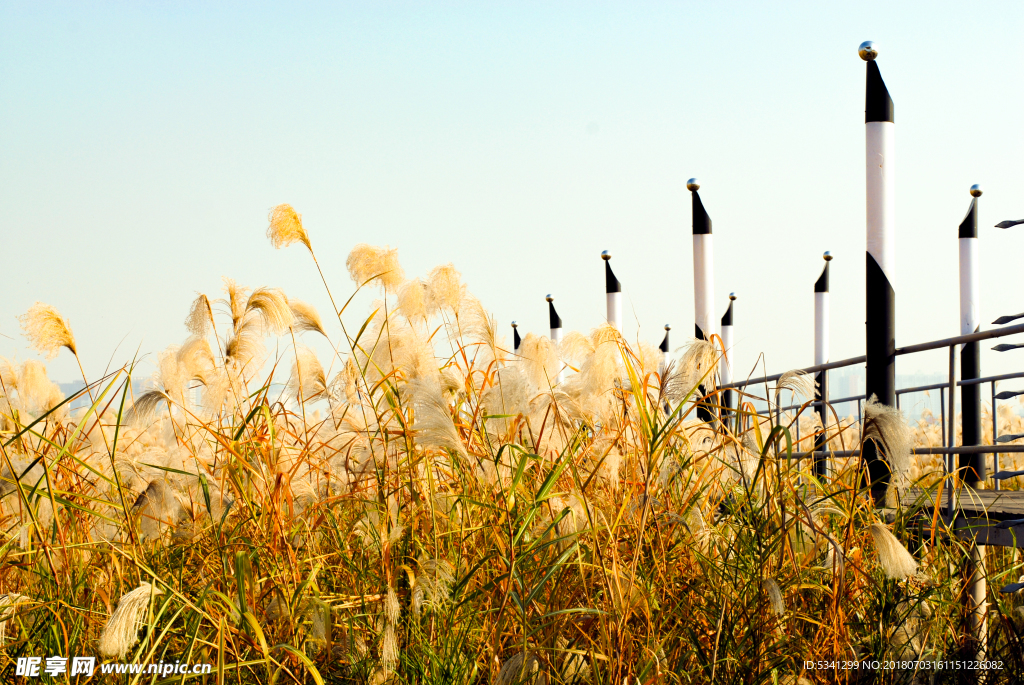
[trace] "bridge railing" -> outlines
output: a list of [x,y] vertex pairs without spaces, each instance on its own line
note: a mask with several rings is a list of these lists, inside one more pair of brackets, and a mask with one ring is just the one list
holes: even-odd
[[[943,348],[949,350],[949,368],[948,381],[944,383],[906,388],[897,390],[897,406],[901,395],[940,389],[940,418],[943,447],[914,448],[916,454],[945,454],[945,469],[947,477],[956,472],[954,457],[959,454],[994,454],[994,480],[996,489],[1000,489],[1000,480],[1023,475],[1024,471],[1001,471],[999,467],[999,453],[1024,453],[1024,445],[998,445],[997,440],[1001,437],[1005,440],[1024,436],[998,436],[996,382],[1024,377],[1024,372],[1011,373],[973,379],[957,380],[957,347],[971,342],[994,339],[1024,333],[1024,323],[899,348],[895,349],[895,357]],[[957,446],[955,423],[956,410],[955,389],[960,386],[990,384],[992,403],[993,445]],[[720,385],[718,390],[733,390],[752,399],[768,402],[767,398],[748,393],[746,388],[779,380],[783,373]],[[865,355],[808,367],[800,370],[809,374],[861,364],[866,361]],[[865,399],[864,394],[830,400],[826,395],[820,401],[831,405],[854,401],[858,402],[858,423],[862,422],[862,404]],[[826,449],[824,453],[833,457],[847,457],[859,455],[859,450],[834,450]],[[823,453],[811,450],[794,452],[792,458],[801,459]],[[781,417],[781,412],[799,408],[804,404],[775,407],[776,415]],[[949,488],[950,506],[953,507],[954,488]],[[820,406],[820,402],[816,400],[807,404],[812,407]],[[797,421],[797,444],[800,444],[799,425]]]

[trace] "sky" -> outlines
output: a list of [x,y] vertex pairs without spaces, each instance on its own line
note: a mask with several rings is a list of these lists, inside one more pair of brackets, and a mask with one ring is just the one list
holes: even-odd
[[[71,323],[87,377],[140,356],[148,358],[187,337],[184,320],[197,291],[218,297],[224,275],[248,286],[272,286],[313,304],[330,320],[331,305],[309,255],[300,245],[276,252],[265,237],[268,208],[285,201],[299,210],[333,294],[343,302],[355,290],[343,262],[356,243],[396,246],[408,277],[451,261],[509,336],[513,318],[523,331],[547,332],[546,293],[552,293],[566,328],[588,331],[605,318],[602,250],[609,250],[624,293],[624,335],[658,344],[664,323],[673,324],[673,348],[694,330],[689,177],[697,177],[714,226],[716,302],[722,314],[736,292],[734,374],[746,377],[761,357],[769,373],[813,364],[813,284],[831,250],[832,360],[864,353],[864,64],[856,53],[861,40],[876,41],[879,66],[895,103],[897,166],[897,346],[959,334],[957,228],[969,206],[969,185],[980,182],[982,322],[1024,310],[1023,229],[992,229],[999,220],[1024,218],[1023,2],[336,3],[0,2],[0,283],[0,357],[34,359],[15,319],[38,300],[56,306]],[[944,372],[947,356],[942,351],[898,359],[898,373]],[[982,374],[1019,371],[1024,352],[997,354],[983,344]],[[69,382],[80,375],[74,359],[64,351],[48,364],[52,379]],[[344,315],[349,326],[363,321],[376,294],[359,293]]]

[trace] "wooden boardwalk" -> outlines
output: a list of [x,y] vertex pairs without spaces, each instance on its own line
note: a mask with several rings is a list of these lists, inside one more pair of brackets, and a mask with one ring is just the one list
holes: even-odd
[[[1024,491],[1004,490],[974,490],[964,487],[960,492],[960,505],[963,515],[959,532],[961,537],[975,537],[978,544],[1011,547],[1024,547]],[[913,489],[908,494],[907,502],[922,505],[929,514],[934,512],[936,491]],[[939,504],[940,514],[948,523],[947,506],[947,493],[943,492]]]

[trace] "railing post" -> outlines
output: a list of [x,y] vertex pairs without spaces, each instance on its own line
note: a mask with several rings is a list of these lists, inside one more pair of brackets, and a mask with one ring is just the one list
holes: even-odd
[[[829,323],[830,317],[829,284],[829,267],[832,256],[827,250],[823,255],[825,266],[814,286],[815,306],[815,365],[826,364],[829,360]],[[822,479],[826,477],[828,471],[827,436],[828,414],[826,405],[828,398],[828,370],[822,370],[816,376],[815,400],[817,404],[817,410],[821,424],[821,435],[817,438],[813,447],[814,455],[813,461],[814,473],[817,478]]]
[[[996,386],[996,381],[992,380],[990,384],[991,388],[991,403],[992,425],[992,444],[994,448],[997,444],[998,432],[997,409]],[[993,469],[995,475],[1000,471],[999,452],[993,452]],[[994,490],[1001,490],[1001,480],[994,480]]]
[[[562,339],[562,321],[553,304],[553,296],[549,293],[545,298],[549,306],[550,338],[553,343],[557,346]],[[564,380],[565,374],[564,367],[559,356],[559,369],[556,376],[555,383],[560,385]]]
[[[952,449],[956,444],[955,423],[955,415],[956,367],[957,345],[949,345],[948,413],[947,411],[948,422],[946,433],[946,447]],[[954,522],[959,508],[958,474],[955,468],[956,456],[950,451],[944,460],[948,477],[947,490],[947,509],[950,522]]]
[[[867,62],[865,112],[866,138],[866,211],[867,219],[866,244],[866,397],[870,399],[873,394],[882,405],[895,407],[895,175],[894,106],[876,63],[877,51],[871,41],[860,45],[859,55]],[[875,502],[883,501],[890,479],[891,469],[878,452],[878,445],[872,441],[864,444],[863,449],[872,496]]]
[[[719,374],[723,386],[732,383],[732,349],[734,341],[733,316],[733,304],[736,299],[735,293],[729,293],[730,302],[726,312],[721,319],[721,334],[723,349],[725,356],[719,366]],[[723,405],[722,416],[723,424],[727,425],[730,410],[734,408],[733,399],[734,394],[732,390],[724,390],[722,404]]]
[[617,329],[620,329],[621,323],[621,285],[611,269],[610,262],[611,256],[610,252],[606,250],[600,254],[605,263],[606,293],[606,301],[607,323]]
[[[940,424],[942,445],[946,446],[946,430],[945,415],[946,411],[945,388],[940,388]],[[944,455],[944,468],[947,467],[946,458]]]
[[964,570],[965,590],[966,646],[968,659],[983,659],[987,649],[987,586],[985,556],[985,546],[977,544],[975,534],[968,531],[969,539],[969,550]]
[[[979,310],[980,306],[978,262],[978,198],[983,194],[980,186],[976,184],[969,189],[972,199],[970,207],[959,228],[960,335],[968,335],[979,331]],[[981,406],[980,398],[981,388],[979,384],[961,385],[962,423],[962,445],[980,445],[982,441]],[[986,459],[984,454],[963,454],[958,461],[964,482],[975,488],[982,486],[986,477]],[[978,341],[963,344],[961,363],[961,380],[970,380],[980,378],[980,350]]]
[[[692,178],[687,181],[687,188],[692,193],[692,221],[694,293],[695,303],[695,337],[699,340],[710,340],[715,331],[714,324],[714,294],[712,222],[703,205],[698,192],[700,185],[696,178]],[[697,411],[698,418],[706,422],[712,422],[715,418],[705,402],[706,392],[704,386],[699,386],[698,391],[699,395]]]

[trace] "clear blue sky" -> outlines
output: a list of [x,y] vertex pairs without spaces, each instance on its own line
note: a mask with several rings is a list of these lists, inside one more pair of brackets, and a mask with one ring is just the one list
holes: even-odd
[[[658,343],[666,321],[681,335],[692,332],[693,308],[688,177],[698,176],[715,231],[717,302],[724,312],[728,291],[737,291],[737,373],[746,373],[761,350],[774,371],[813,363],[813,286],[826,249],[833,251],[832,359],[862,354],[864,298],[864,65],[855,52],[860,41],[872,39],[897,111],[897,308],[899,345],[958,333],[956,229],[969,204],[969,185],[984,184],[981,213],[983,321],[1024,309],[1024,227],[1004,232],[990,227],[1003,218],[1024,218],[1024,90],[1024,3],[859,2],[539,3],[84,3],[1,2],[0,7],[0,233],[3,243],[0,356],[31,358],[15,318],[38,299],[54,305],[70,320],[90,376],[136,351],[155,352],[186,337],[183,321],[196,290],[216,296],[223,274],[251,286],[274,285],[330,314],[328,300],[303,248],[275,252],[264,237],[268,207],[286,201],[299,209],[336,294],[351,292],[343,258],[357,241],[398,246],[407,275],[420,275],[449,260],[504,325],[517,318],[526,330],[546,331],[545,293],[553,292],[567,328],[588,330],[605,315],[600,250],[610,249],[625,292],[626,332]],[[1020,369],[1024,355],[985,353],[983,373]],[[52,378],[72,381],[78,371],[65,353],[50,365]],[[939,354],[901,364],[901,373],[945,367]],[[368,297],[353,312],[365,316]]]

